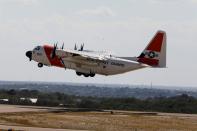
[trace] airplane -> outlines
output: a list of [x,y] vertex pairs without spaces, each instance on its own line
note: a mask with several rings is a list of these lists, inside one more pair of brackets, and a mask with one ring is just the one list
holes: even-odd
[[122,57],[113,55],[107,52],[96,51],[88,50],[84,50],[84,44],[81,45],[80,49],[77,49],[76,43],[74,49],[75,50],[65,49],[64,48],[64,43],[61,48],[58,48],[56,43],[54,46],[49,45],[37,46],[31,51],[27,51],[26,54],[30,61],[33,60],[38,63],[38,67],[49,66],[53,66],[62,68],[67,69],[71,69],[75,70],[77,75],[79,76],[83,75],[85,77],[93,77],[97,74],[108,76],[111,75],[115,75],[124,73],[148,67],[157,68],[165,68],[166,66],[166,32],[164,31],[159,30],[152,39],[147,46],[143,51],[138,57]]

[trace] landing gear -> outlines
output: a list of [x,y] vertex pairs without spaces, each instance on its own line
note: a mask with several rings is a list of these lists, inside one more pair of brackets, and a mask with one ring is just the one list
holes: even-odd
[[79,76],[83,75],[81,74],[83,73],[77,72],[75,73]]
[[96,75],[93,73],[89,74],[78,72],[75,73],[79,76],[83,75],[85,77],[94,77]]
[[38,63],[38,67],[41,68],[43,67],[43,64],[42,63]]
[[91,72],[90,77],[94,77],[96,75],[92,73]]
[[86,77],[89,77],[89,74],[82,74]]

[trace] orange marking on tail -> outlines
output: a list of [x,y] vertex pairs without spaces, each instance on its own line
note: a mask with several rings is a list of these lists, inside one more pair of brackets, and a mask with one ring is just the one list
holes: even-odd
[[139,58],[138,62],[139,62],[153,66],[158,66],[159,62],[159,60],[148,58]]
[[163,33],[158,33],[151,42],[149,46],[148,46],[146,50],[148,50],[160,52],[161,51],[162,43],[164,35]]

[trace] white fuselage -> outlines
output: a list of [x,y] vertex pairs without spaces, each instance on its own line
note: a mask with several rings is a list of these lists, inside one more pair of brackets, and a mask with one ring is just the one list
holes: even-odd
[[[99,54],[99,52],[89,51],[87,51],[88,53],[100,55],[104,56],[107,59],[105,60],[99,60],[87,58],[85,59],[73,59],[72,57],[62,56],[62,59],[64,63],[64,66],[62,64],[62,63],[57,64],[57,61],[55,64],[54,62],[49,56],[51,56],[51,52],[50,54],[47,54],[45,47],[41,46],[37,46],[32,52],[32,60],[37,61],[35,62],[41,63],[48,66],[52,66],[64,67],[65,66],[66,68],[76,70],[76,72],[79,72],[89,74],[93,73],[95,74],[108,75],[112,75],[119,74],[147,67],[149,67],[145,64],[144,64],[134,61],[121,58],[117,57],[104,53]],[[85,51],[78,51],[81,52],[87,52]]]
[[[70,69],[73,69],[79,72],[88,73],[92,73],[106,75],[112,75],[119,74],[134,70],[142,68],[147,66],[145,66],[136,62],[122,59],[113,57],[112,57],[105,61],[94,61],[87,59],[88,60],[83,60],[75,62],[76,61],[71,62],[70,60],[64,59],[66,67]],[[79,62],[86,63],[88,64],[82,64],[84,65],[79,64],[75,64]]]

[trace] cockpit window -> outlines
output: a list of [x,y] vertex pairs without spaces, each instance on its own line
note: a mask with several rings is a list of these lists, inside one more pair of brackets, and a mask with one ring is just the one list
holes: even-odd
[[40,48],[42,47],[38,46],[33,49],[35,50],[40,50]]

